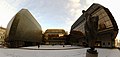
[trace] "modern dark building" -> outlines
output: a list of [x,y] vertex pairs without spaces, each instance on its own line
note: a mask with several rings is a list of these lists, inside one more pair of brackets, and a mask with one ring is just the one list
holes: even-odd
[[[95,3],[94,3],[85,11],[92,16],[98,16],[99,17],[98,24],[98,30],[96,42],[95,46],[104,47],[115,47],[115,39],[118,33],[118,27],[116,22],[113,16],[109,10],[109,9],[99,4]],[[83,14],[78,18],[79,19],[75,21],[75,22],[71,27],[70,36],[69,34],[71,40],[72,39],[78,39],[76,40],[77,44],[81,45],[88,44],[88,41],[91,39],[87,39],[85,35],[86,35],[85,30],[85,26],[86,20],[85,22],[85,17]],[[79,35],[77,35],[72,32],[75,32]],[[74,43],[73,41],[72,43]]]
[[10,21],[7,26],[6,36],[5,40],[7,48],[8,47],[18,47],[23,46],[36,45],[36,44],[41,42],[42,36],[42,30],[40,25],[39,24],[32,15],[27,9],[21,9]]
[[65,44],[65,39],[66,39],[65,35],[68,34],[64,31],[66,30],[60,29],[47,29],[44,34],[44,40],[45,44],[49,45],[48,44],[56,45],[61,44]]

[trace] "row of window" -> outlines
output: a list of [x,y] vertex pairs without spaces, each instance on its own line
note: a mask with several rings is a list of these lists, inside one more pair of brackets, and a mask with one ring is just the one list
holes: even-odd
[[113,26],[110,19],[104,9],[100,9],[96,11],[97,12],[92,15],[95,16],[99,16],[98,27],[98,29],[103,29],[113,27]]
[[106,43],[105,42],[101,44],[105,45],[107,45],[105,44],[110,45],[110,42]]
[[85,28],[84,30],[85,22],[84,21],[80,23],[81,24],[77,26],[74,30],[78,31],[82,31],[80,32],[85,33]]
[[0,39],[4,39],[6,37],[4,36],[0,36]]
[[56,33],[65,33],[65,31],[63,30],[47,30],[46,33],[52,32],[53,34],[53,32]]

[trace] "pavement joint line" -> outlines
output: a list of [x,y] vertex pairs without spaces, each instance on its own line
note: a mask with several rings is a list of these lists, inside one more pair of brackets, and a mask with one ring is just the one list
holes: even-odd
[[81,48],[70,48],[58,49],[43,49],[37,48],[39,49],[29,48],[19,48],[17,49],[21,49],[32,50],[68,50],[79,49],[83,49]]

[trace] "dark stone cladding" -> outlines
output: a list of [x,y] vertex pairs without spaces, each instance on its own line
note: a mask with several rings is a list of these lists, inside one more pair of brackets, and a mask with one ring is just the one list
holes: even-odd
[[40,42],[42,38],[42,30],[40,25],[39,24],[32,15],[27,9],[21,9],[10,21],[8,24],[6,33],[6,37],[5,41],[9,42],[10,41],[25,41],[36,42]]

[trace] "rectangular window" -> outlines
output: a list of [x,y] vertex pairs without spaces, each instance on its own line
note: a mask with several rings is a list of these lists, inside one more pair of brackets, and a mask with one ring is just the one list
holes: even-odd
[[108,45],[110,45],[110,42],[108,42]]
[[105,45],[105,43],[102,44]]
[[107,21],[105,22],[106,28],[108,28],[112,27],[112,25],[111,21]]

